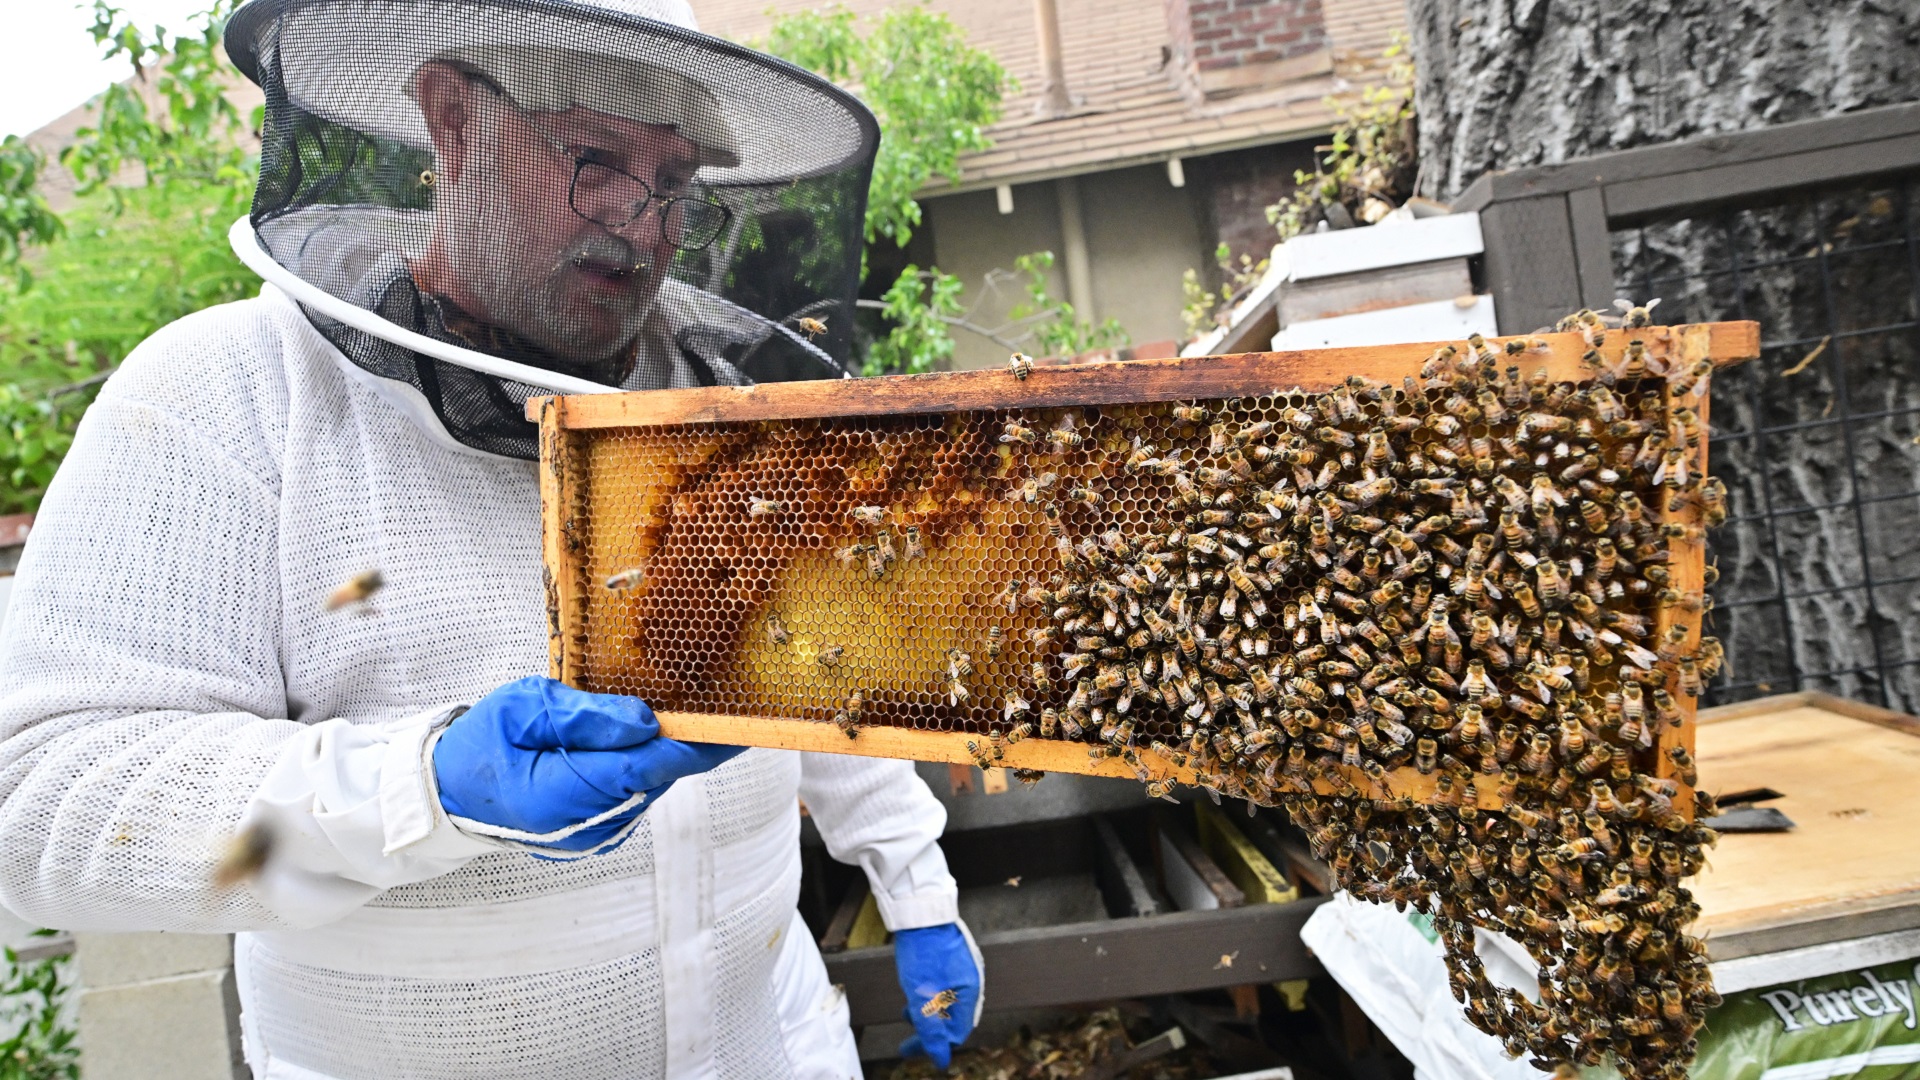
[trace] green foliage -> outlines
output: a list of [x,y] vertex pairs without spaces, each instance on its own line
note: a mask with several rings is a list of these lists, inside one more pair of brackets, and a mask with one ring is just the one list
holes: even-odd
[[79,1076],[79,1055],[75,1031],[62,1023],[62,1003],[68,991],[61,978],[62,960],[51,958],[23,964],[13,950],[5,949],[6,973],[0,977],[0,1031],[15,1024],[10,1034],[0,1040],[0,1080],[76,1080]]
[[170,34],[161,26],[144,33],[107,0],[94,0],[94,22],[90,32],[106,58],[125,57],[136,69],[133,81],[111,85],[96,101],[96,124],[78,130],[76,142],[62,153],[62,160],[80,180],[83,193],[109,186],[131,165],[142,171],[149,186],[179,182],[222,185],[253,184],[249,156],[239,137],[245,130],[242,117],[224,92],[232,76],[219,49],[220,35],[235,0],[215,0],[213,8],[201,16],[199,28],[187,34]]
[[72,440],[71,417],[63,413],[53,401],[41,395],[25,392],[16,384],[0,382],[0,426],[4,427],[6,438],[0,441],[0,475],[5,477],[5,487],[0,489],[0,514],[22,513],[37,505]]
[[1028,298],[1013,306],[1010,315],[1015,321],[1051,313],[1051,317],[1034,325],[1032,329],[1035,351],[1042,354],[1069,357],[1096,350],[1118,348],[1130,344],[1130,337],[1115,318],[1109,318],[1096,325],[1080,319],[1071,303],[1050,298],[1046,283],[1046,274],[1055,261],[1051,251],[1041,251],[1016,257],[1015,271],[1025,277],[1024,287]]
[[1316,170],[1295,172],[1296,189],[1289,198],[1267,208],[1266,213],[1284,241],[1312,229],[1329,216],[1373,224],[1412,195],[1416,169],[1412,64],[1405,56],[1403,43],[1398,40],[1383,53],[1391,63],[1384,84],[1364,87],[1356,104],[1346,105],[1332,102],[1343,122],[1334,130],[1331,145],[1316,147]]
[[10,135],[0,142],[0,271],[12,270],[23,285],[31,279],[21,260],[26,246],[48,243],[61,234],[62,223],[36,188],[43,159],[39,152],[16,136]]
[[904,247],[921,221],[921,210],[914,194],[938,176],[958,181],[960,156],[990,146],[984,129],[999,118],[1002,95],[1011,83],[999,65],[987,54],[971,47],[947,17],[917,5],[885,11],[875,18],[863,36],[856,13],[837,3],[824,9],[779,16],[760,48],[850,88],[874,111],[883,133],[869,191],[864,234],[869,245],[882,237]]
[[875,341],[863,363],[862,375],[917,374],[936,370],[951,359],[955,346],[948,323],[964,313],[960,298],[963,285],[960,279],[931,267],[923,271],[910,263],[883,297],[884,315],[893,326],[886,337]]
[[258,283],[227,248],[226,228],[248,209],[257,163],[245,148],[242,120],[221,92],[227,79],[215,48],[230,0],[221,0],[188,34],[142,33],[104,2],[95,5],[94,36],[108,55],[125,55],[137,65],[136,88],[116,85],[97,100],[99,122],[82,130],[62,159],[81,181],[83,195],[59,231],[32,233],[26,258],[34,274],[0,287],[0,422],[6,426],[11,444],[0,448],[0,512],[33,511],[91,396],[89,392],[49,394],[114,368],[134,346],[164,324],[207,306],[251,295]]
[[1230,246],[1223,242],[1215,249],[1215,259],[1223,280],[1216,293],[1208,290],[1202,282],[1198,271],[1190,268],[1184,272],[1182,283],[1184,298],[1182,314],[1186,333],[1189,339],[1205,334],[1224,323],[1226,316],[1266,274],[1270,264],[1270,257],[1256,261],[1248,254],[1242,253],[1237,263],[1233,260]]

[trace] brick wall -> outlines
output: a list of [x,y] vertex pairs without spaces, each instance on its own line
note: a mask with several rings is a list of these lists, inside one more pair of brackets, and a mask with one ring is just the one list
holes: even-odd
[[1312,168],[1312,146],[1321,140],[1311,139],[1185,159],[1185,172],[1200,204],[1209,245],[1227,242],[1236,261],[1244,253],[1258,260],[1266,257],[1278,238],[1273,226],[1266,220],[1265,209],[1293,192],[1295,170]]
[[1169,27],[1176,49],[1185,48],[1195,69],[1202,72],[1287,59],[1326,47],[1327,36],[1321,0],[1168,0]]

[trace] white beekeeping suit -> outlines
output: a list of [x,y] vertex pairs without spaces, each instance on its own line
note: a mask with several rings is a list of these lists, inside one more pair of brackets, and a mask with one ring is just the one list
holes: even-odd
[[[797,914],[799,799],[804,799],[834,856],[865,868],[887,926],[897,930],[956,922],[956,891],[937,843],[945,814],[908,763],[758,750],[677,782],[613,851],[569,861],[547,860],[455,828],[437,800],[428,734],[455,709],[547,666],[536,466],[516,409],[545,376],[520,383],[474,375],[457,357],[475,338],[435,312],[406,270],[428,228],[421,205],[376,205],[377,184],[315,185],[308,136],[342,120],[279,86],[299,64],[301,3],[257,0],[229,28],[229,50],[271,89],[257,230],[235,230],[249,258],[304,293],[299,304],[281,288],[177,321],[137,348],[91,408],[35,522],[0,645],[0,904],[39,924],[86,930],[234,931],[248,1061],[273,1080],[852,1076],[859,1072],[842,1000]],[[675,264],[615,380],[631,388],[738,380],[804,356],[771,314],[689,283]],[[216,859],[243,819],[272,825],[274,852],[257,880],[223,891],[211,882]],[[421,147],[397,138],[345,161],[405,176],[419,174]],[[754,168],[748,124],[699,144],[721,173]],[[324,611],[327,595],[366,569],[379,569],[386,584],[364,607]],[[863,192],[871,139],[847,177],[813,164],[810,182]],[[374,333],[326,315],[327,296],[382,317]],[[750,178],[723,193],[738,220],[754,207]],[[396,344],[389,324],[434,340],[430,356]],[[393,15],[364,32],[400,36],[420,29]],[[538,350],[494,348],[487,355],[524,362]],[[825,230],[859,239],[855,216]],[[654,14],[691,25],[683,6]]]

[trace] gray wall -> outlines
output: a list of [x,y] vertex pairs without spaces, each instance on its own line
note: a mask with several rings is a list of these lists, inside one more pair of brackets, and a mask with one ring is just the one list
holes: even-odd
[[[1089,250],[1094,311],[1081,314],[1093,321],[1116,317],[1137,343],[1181,337],[1182,275],[1186,269],[1209,266],[1211,246],[1189,189],[1171,187],[1164,166],[1155,165],[1079,177],[1084,225]],[[1000,215],[993,190],[924,199],[923,205],[939,268],[964,280],[969,305],[981,299],[985,275],[994,268],[1011,269],[1017,255],[1051,249],[1057,258],[1048,289],[1055,298],[1066,299],[1063,238],[1053,182],[1014,186],[1014,214]],[[1005,350],[983,336],[957,331],[956,369],[996,366],[1005,362]],[[1022,298],[1016,288],[1004,288],[977,316],[989,326],[1004,322],[1007,307]]]

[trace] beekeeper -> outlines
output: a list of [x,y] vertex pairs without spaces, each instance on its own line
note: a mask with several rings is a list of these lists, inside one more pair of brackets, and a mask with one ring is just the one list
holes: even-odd
[[[530,395],[833,376],[846,352],[876,128],[868,111],[836,88],[782,62],[697,33],[684,0],[252,0],[228,24],[227,52],[266,92],[261,171],[252,212],[232,230],[236,251],[268,281],[260,297],[198,313],[159,331],[130,356],[87,415],[24,553],[0,655],[0,903],[33,922],[70,929],[234,932],[246,1054],[257,1076],[288,1080],[859,1076],[847,1010],[798,915],[800,799],[836,858],[862,866],[890,929],[916,1035],[904,1049],[944,1061],[977,1019],[983,980],[939,846],[944,812],[907,763],[682,744],[662,737],[647,705],[547,681],[535,433],[522,408]],[[214,872],[235,835],[271,840],[256,874],[227,889]],[[327,611],[326,598],[369,569],[384,583],[365,600]],[[919,1007],[947,989],[959,999],[945,1014]]]

